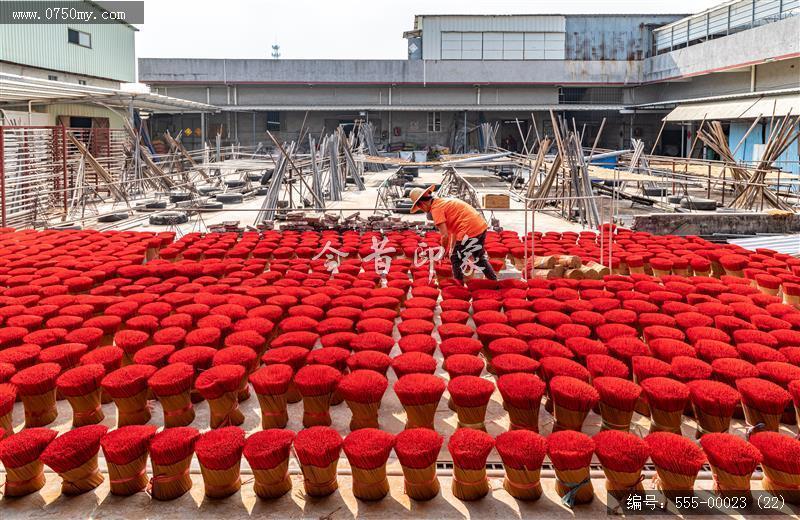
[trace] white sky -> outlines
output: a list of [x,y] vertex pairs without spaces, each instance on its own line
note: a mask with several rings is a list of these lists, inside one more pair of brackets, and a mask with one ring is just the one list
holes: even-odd
[[403,31],[413,29],[414,14],[532,14],[637,13],[695,13],[721,3],[722,0],[465,0],[231,0],[218,1],[196,0],[145,0],[145,24],[138,26],[137,53],[139,57],[234,58],[269,58],[272,43],[280,43],[282,59],[406,59],[407,43],[402,37]]

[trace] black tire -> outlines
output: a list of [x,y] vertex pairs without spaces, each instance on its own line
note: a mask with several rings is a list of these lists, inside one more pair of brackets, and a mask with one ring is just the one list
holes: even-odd
[[164,212],[150,216],[149,221],[150,225],[173,225],[182,224],[188,222],[188,216],[186,213],[178,212]]
[[235,179],[230,179],[232,180],[228,180],[224,181],[224,184],[229,188],[240,188],[244,186],[245,182],[241,180]]
[[269,188],[260,188],[256,190],[255,190],[254,194],[257,196],[264,196],[268,194],[269,192]]
[[107,223],[116,222],[124,220],[128,218],[128,212],[120,212],[104,215],[98,216],[97,219],[98,222]]
[[217,202],[224,204],[238,204],[243,202],[243,198],[242,194],[236,193],[227,193],[223,194],[218,194],[215,198]]
[[682,195],[672,195],[674,196],[670,196],[667,198],[667,202],[671,204],[680,204],[685,197]]
[[219,188],[215,186],[202,186],[198,188],[198,192],[201,194],[206,195],[212,194],[219,191]]
[[166,209],[167,205],[166,201],[155,201],[147,203],[143,206],[147,209],[151,209],[155,210],[160,209]]
[[716,211],[717,207],[716,205],[716,201],[708,199],[692,197],[684,198],[680,203],[682,208],[704,211]]
[[223,208],[223,204],[218,202],[208,202],[199,206],[199,210],[200,209],[204,211],[215,211],[222,210]]
[[170,202],[174,203],[186,201],[191,200],[191,192],[172,192],[169,197]]

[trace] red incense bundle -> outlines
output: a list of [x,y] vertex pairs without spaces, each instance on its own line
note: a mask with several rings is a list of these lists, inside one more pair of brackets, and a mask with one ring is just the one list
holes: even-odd
[[194,369],[186,363],[176,362],[159,369],[148,379],[148,387],[161,404],[163,410],[164,428],[187,426],[192,423],[195,417],[195,413],[190,396],[194,378]]
[[225,498],[237,492],[241,488],[240,471],[240,464],[245,442],[245,432],[236,426],[227,426],[211,430],[202,435],[197,441],[194,447],[200,466],[205,488],[205,495],[211,498]]
[[761,453],[756,447],[739,437],[726,433],[710,433],[700,438],[700,444],[704,451],[710,464],[715,483],[714,490],[724,496],[748,496],[750,492],[750,482],[752,474],[762,459]]
[[798,424],[800,424],[800,380],[796,380],[791,382],[788,387],[789,393],[791,394],[793,401]]
[[475,376],[460,376],[451,380],[448,385],[453,407],[458,415],[458,427],[485,430],[484,420],[488,403],[494,390],[494,385],[491,381]]
[[436,376],[427,374],[409,374],[399,379],[394,386],[395,393],[406,411],[406,429],[417,428],[434,428],[434,416],[440,400],[446,388],[445,381]]
[[54,421],[58,414],[56,406],[56,382],[61,370],[60,364],[52,363],[40,363],[19,371],[11,378],[11,382],[17,389],[18,397],[22,400],[25,413],[25,424],[27,428],[47,425]]
[[489,483],[486,474],[486,463],[488,456],[495,444],[494,439],[485,432],[471,428],[459,428],[451,436],[448,443],[448,449],[453,461],[452,493],[458,499],[468,501],[480,499],[487,495],[489,491]]
[[504,407],[508,412],[511,430],[530,430],[538,433],[539,411],[542,397],[545,390],[545,385],[536,375],[519,372],[500,376],[497,381],[497,387],[503,399]]
[[13,433],[13,428],[12,417],[14,404],[17,398],[17,390],[15,386],[11,384],[3,383],[0,386],[0,441]]
[[129,496],[144,490],[149,482],[146,473],[146,465],[150,441],[155,434],[157,427],[148,425],[133,425],[119,428],[104,435],[100,442],[108,467],[111,494],[122,496]]
[[698,380],[687,383],[690,393],[690,397],[697,425],[696,439],[707,433],[728,433],[732,417],[740,400],[740,396],[738,392],[726,384],[721,382],[706,380]]
[[215,429],[233,425],[238,426],[244,422],[244,416],[238,406],[238,393],[241,387],[241,383],[245,376],[245,367],[238,365],[228,365],[215,366],[201,373],[195,381],[195,389],[209,402],[210,418],[210,428]]
[[297,435],[294,441],[294,450],[304,476],[304,486],[306,494],[313,497],[322,497],[330,495],[338,489],[338,485],[336,476],[339,457],[342,446],[342,438],[336,430],[325,426],[314,426],[301,431]]
[[327,426],[331,425],[330,408],[332,395],[337,388],[342,376],[340,371],[332,367],[324,365],[307,365],[298,370],[294,377],[294,382],[302,396],[304,409],[303,423],[306,428],[313,426]]
[[654,377],[643,380],[640,384],[649,406],[651,422],[650,432],[665,431],[679,434],[681,432],[682,414],[689,401],[689,389],[683,383],[664,377]]
[[[288,347],[274,348],[266,352],[262,355],[261,360],[265,365],[278,364],[286,364],[292,367],[295,373],[306,364],[306,361],[309,350],[303,347],[297,346],[286,346]],[[288,403],[294,403],[299,402],[302,398],[293,381],[289,385],[286,398]]]
[[133,363],[133,356],[140,350],[145,347],[150,339],[149,333],[143,331],[128,329],[130,330],[121,330],[114,335],[114,345],[123,350],[124,354],[123,365],[128,365]]
[[388,381],[386,377],[376,372],[369,370],[357,370],[344,376],[339,383],[338,388],[351,411],[352,415],[349,427],[353,431],[364,428],[379,428],[378,413],[384,393],[388,387]]
[[117,427],[139,424],[145,424],[151,419],[151,412],[147,405],[148,387],[148,379],[158,370],[154,367],[149,365],[127,365],[108,374],[102,379],[102,386],[106,393],[113,399],[118,411]]
[[351,433],[344,439],[343,448],[351,467],[353,480],[353,493],[356,498],[366,501],[375,501],[384,498],[389,490],[389,483],[386,476],[386,462],[395,443],[395,435],[373,428],[363,428]]
[[595,452],[603,468],[606,479],[606,490],[620,502],[624,501],[631,492],[644,491],[642,471],[644,465],[649,457],[649,447],[641,438],[628,432],[608,430],[596,434],[593,438],[595,445]]
[[104,481],[98,467],[97,457],[100,446],[100,440],[106,433],[108,429],[105,425],[90,425],[77,428],[67,432],[54,439],[41,454],[40,459],[43,463],[59,474],[62,479],[61,492],[66,495],[77,495],[90,491],[100,485]]
[[227,365],[237,365],[242,366],[245,370],[245,376],[241,380],[237,398],[240,402],[249,399],[250,393],[247,376],[255,370],[258,359],[257,353],[252,348],[241,346],[234,346],[221,349],[215,355],[212,361],[212,366]]
[[586,356],[586,368],[588,369],[592,382],[595,378],[604,377],[613,377],[625,379],[629,377],[630,371],[627,365],[623,362],[610,356],[602,354],[591,354]]
[[73,428],[101,422],[105,417],[101,408],[100,384],[106,372],[101,364],[88,364],[69,369],[59,376],[56,383],[61,395],[67,399],[73,411]]
[[503,433],[496,438],[495,446],[503,462],[505,468],[504,489],[513,497],[519,500],[531,501],[536,500],[542,495],[542,487],[540,481],[541,466],[545,456],[547,442],[543,437],[532,431],[518,430]]
[[485,367],[485,363],[481,357],[467,354],[456,354],[444,359],[443,366],[444,370],[448,373],[451,379],[463,375],[480,376]]
[[35,492],[44,487],[45,481],[43,470],[43,465],[40,459],[42,453],[58,434],[54,431],[46,428],[25,428],[18,433],[11,435],[0,442],[0,460],[5,468],[5,484],[3,492],[5,497],[21,497]]
[[594,491],[590,476],[590,466],[595,447],[594,441],[583,433],[572,431],[559,431],[551,434],[547,439],[547,454],[554,467],[556,478],[556,491],[561,498],[563,504],[572,509],[575,504],[583,504],[593,501]]
[[405,375],[413,373],[423,373],[432,374],[436,371],[437,364],[436,360],[431,355],[420,352],[410,352],[399,355],[392,359],[392,367],[398,379]]
[[363,370],[371,370],[380,374],[386,376],[388,370],[392,363],[392,359],[388,355],[381,352],[373,351],[363,351],[352,354],[347,360],[347,365],[350,371]]
[[792,400],[791,395],[781,387],[767,380],[755,378],[744,378],[736,381],[736,387],[740,394],[745,418],[749,426],[770,431],[778,431],[782,414]]
[[287,403],[287,397],[293,374],[293,370],[291,366],[283,364],[274,364],[265,366],[254,372],[249,376],[249,380],[253,387],[258,399],[261,410],[262,422],[262,429],[266,430],[272,428],[284,428],[288,422]]
[[800,504],[800,440],[775,432],[760,432],[750,436],[750,443],[760,451],[762,456],[762,467],[764,475],[762,482],[763,489],[781,497],[791,504]]
[[483,345],[476,339],[469,337],[465,338],[461,337],[455,338],[443,339],[439,346],[439,348],[444,358],[446,359],[453,355],[460,354],[466,354],[476,356],[481,352]]
[[200,433],[195,429],[187,426],[166,429],[156,434],[151,440],[149,449],[152,465],[153,475],[150,492],[151,496],[158,500],[170,500],[178,498],[191,489],[192,481],[189,471],[196,441],[200,438]]
[[433,355],[437,346],[436,340],[429,334],[412,334],[401,337],[397,343],[402,353],[416,352],[420,352]]
[[440,485],[436,473],[436,463],[443,441],[443,437],[432,429],[422,428],[414,428],[402,431],[395,437],[395,451],[402,467],[404,476],[405,492],[412,500],[423,501],[432,499],[439,493]]
[[599,394],[592,386],[582,380],[567,376],[556,376],[549,380],[550,393],[553,401],[553,413],[555,421],[554,431],[565,430],[580,431],[588,414],[599,402]]
[[292,489],[292,482],[288,470],[291,447],[295,437],[295,433],[289,430],[275,429],[267,429],[249,436],[245,442],[243,453],[253,471],[254,477],[254,492],[259,498],[270,499],[279,498]]
[[599,406],[603,430],[612,430],[629,431],[633,414],[642,392],[641,388],[636,384],[628,380],[616,377],[609,377],[604,376],[593,379],[592,384],[599,394]]
[[644,438],[650,449],[650,456],[656,470],[656,474],[653,478],[653,482],[657,489],[661,490],[670,500],[678,496],[688,495],[692,493],[697,475],[706,461],[706,457],[702,449],[693,442],[683,436],[667,432],[654,432]]
[[494,355],[491,361],[491,365],[494,373],[498,376],[513,373],[522,372],[532,374],[536,374],[541,363],[527,356],[513,353]]

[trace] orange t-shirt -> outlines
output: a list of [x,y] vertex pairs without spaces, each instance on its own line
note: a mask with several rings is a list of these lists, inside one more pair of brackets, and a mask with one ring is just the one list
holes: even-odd
[[478,211],[462,200],[451,198],[437,198],[432,201],[430,211],[434,224],[438,226],[444,223],[455,241],[460,241],[465,237],[476,237],[488,229],[488,226]]

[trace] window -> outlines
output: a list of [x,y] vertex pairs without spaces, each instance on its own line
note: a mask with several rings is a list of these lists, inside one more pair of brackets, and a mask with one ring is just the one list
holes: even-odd
[[80,85],[85,85],[87,84],[86,80],[80,79],[78,81],[79,86]]
[[565,34],[561,32],[459,32],[450,31],[441,33],[441,60],[559,60],[565,58]]
[[58,76],[54,75],[48,75],[48,80],[53,81],[58,81]]
[[437,111],[428,112],[427,125],[428,132],[441,132],[441,113]]
[[280,113],[276,111],[267,112],[267,131],[281,131],[280,117]]
[[91,41],[91,34],[73,29],[68,29],[68,42],[84,47],[88,48],[92,48]]

